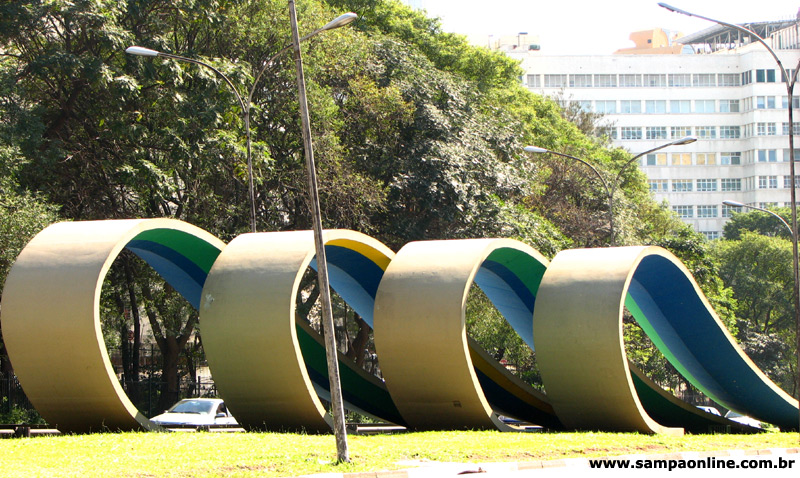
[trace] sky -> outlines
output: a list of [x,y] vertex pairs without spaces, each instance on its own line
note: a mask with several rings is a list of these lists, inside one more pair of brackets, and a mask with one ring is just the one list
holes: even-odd
[[[413,6],[421,5],[430,16],[441,18],[444,31],[467,35],[476,44],[488,44],[489,36],[515,35],[526,31],[531,37],[538,36],[544,54],[593,55],[610,54],[619,49],[635,46],[629,38],[631,32],[657,28],[689,34],[705,29],[714,23],[671,12],[658,6],[656,0],[403,0]],[[747,1],[743,0],[667,0],[666,3],[690,12],[730,23],[795,19],[800,1],[776,0]],[[581,31],[586,35],[575,35]]]

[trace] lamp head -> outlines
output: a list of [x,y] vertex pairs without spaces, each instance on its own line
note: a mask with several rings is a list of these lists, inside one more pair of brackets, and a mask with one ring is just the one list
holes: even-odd
[[729,200],[724,200],[722,203],[725,205],[735,207],[744,207],[746,206],[742,203],[737,201]]
[[348,12],[337,17],[326,24],[319,30],[324,31],[339,28],[348,24],[352,22],[358,18],[357,14],[352,12]]
[[126,53],[141,56],[154,57],[159,56],[160,52],[150,49],[138,46],[132,46],[125,49]]
[[683,14],[689,16],[694,16],[694,15],[688,12],[683,10],[676,7],[674,7],[663,2],[659,2],[658,5],[659,6],[668,10],[672,12],[677,13]]
[[687,136],[683,138],[682,138],[674,143],[674,145],[684,145],[693,143],[697,141],[697,138],[693,136]]
[[535,146],[526,146],[525,148],[524,146],[524,151],[530,153],[546,153],[550,151],[547,149]]

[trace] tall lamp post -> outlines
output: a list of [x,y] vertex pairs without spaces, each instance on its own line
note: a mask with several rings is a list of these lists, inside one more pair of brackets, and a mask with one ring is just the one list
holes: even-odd
[[[791,226],[793,249],[793,263],[795,323],[796,327],[797,367],[797,382],[800,387],[800,263],[798,257],[798,239],[797,204],[796,192],[797,182],[795,159],[793,109],[794,98],[793,92],[800,66],[800,60],[792,73],[784,67],[778,55],[768,43],[754,31],[742,26],[691,13],[664,3],[660,1],[659,6],[673,12],[709,21],[741,32],[754,39],[766,48],[775,61],[780,71],[787,90],[788,102],[788,107],[790,166],[791,185],[790,189],[791,211]],[[798,426],[800,430],[800,414],[799,416]]]
[[222,73],[212,66],[197,60],[164,53],[140,47],[129,47],[126,51],[132,54],[147,56],[160,56],[188,62],[208,67],[225,80],[235,94],[242,110],[247,138],[247,155],[251,208],[251,222],[252,232],[256,232],[255,213],[255,202],[251,156],[251,146],[249,120],[253,94],[260,78],[264,72],[278,56],[293,47],[296,66],[297,81],[307,172],[309,196],[311,207],[317,266],[318,283],[322,308],[322,316],[330,390],[333,422],[337,448],[337,461],[342,462],[350,462],[349,458],[343,402],[339,370],[326,257],[324,245],[316,174],[303,68],[300,47],[301,42],[322,32],[349,24],[358,17],[354,12],[341,15],[324,26],[303,37],[299,36],[294,0],[288,0],[292,37],[292,42],[281,49],[266,62],[255,78],[253,84],[245,101],[231,81]]
[[589,167],[601,182],[606,192],[608,204],[609,223],[610,231],[610,245],[615,246],[614,214],[613,211],[615,193],[621,182],[622,173],[633,163],[638,159],[648,154],[670,146],[690,144],[698,140],[692,136],[688,136],[677,140],[661,145],[638,154],[629,159],[620,169],[613,178],[613,181],[609,181],[596,167],[587,161],[577,157],[567,154],[558,152],[535,146],[525,146],[524,151],[531,153],[548,153],[577,161]]
[[[139,56],[167,58],[199,65],[210,69],[225,81],[235,95],[241,109],[246,135],[246,152],[250,206],[250,213],[251,232],[256,232],[256,211],[251,146],[250,116],[253,95],[261,77],[277,58],[291,48],[293,43],[286,45],[269,59],[265,63],[255,78],[247,96],[242,96],[237,88],[229,78],[216,68],[209,64],[199,60],[166,53],[139,46],[131,46],[126,49],[126,53]],[[346,13],[336,18],[320,28],[302,37],[297,41],[301,42],[311,38],[322,32],[344,26],[357,18],[356,13]]]

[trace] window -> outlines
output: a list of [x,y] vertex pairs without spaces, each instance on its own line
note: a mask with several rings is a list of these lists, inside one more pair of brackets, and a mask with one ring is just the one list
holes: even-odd
[[619,74],[619,83],[620,87],[642,87],[642,79],[641,75],[637,74]]
[[567,75],[563,74],[544,74],[544,86],[547,88],[562,88],[567,86]]
[[595,112],[603,114],[616,114],[616,100],[597,100],[595,103]]
[[617,87],[617,79],[616,75],[612,74],[595,74],[594,77],[594,83],[596,87]]
[[[783,161],[786,162],[790,162],[791,160],[791,156],[790,154],[791,152],[789,148],[785,148],[784,150],[783,148]],[[800,161],[800,149],[795,149],[794,152],[795,157],[795,161]]]
[[573,102],[579,107],[580,111],[585,113],[590,112],[592,111],[591,102],[592,101],[586,100],[574,100]]
[[667,157],[666,153],[653,153],[646,155],[644,166],[665,166],[667,163]]
[[540,75],[536,74],[528,74],[527,77],[527,87],[530,88],[537,88],[541,87],[541,79]]
[[717,192],[717,179],[697,179],[697,192]]
[[668,74],[669,84],[670,87],[687,87],[691,86],[691,74]]
[[666,113],[666,100],[645,100],[645,109],[646,113]]
[[670,100],[670,113],[691,113],[691,100]]
[[690,153],[673,153],[671,156],[672,161],[672,165],[681,166],[688,166],[692,164],[691,155]]
[[733,213],[740,213],[742,209],[741,207],[722,205],[721,213],[721,217],[725,218],[729,218],[733,216]]
[[[791,176],[784,176],[784,188],[787,189],[791,188]],[[796,176],[795,179],[795,186],[796,188],[800,188],[800,176]],[[790,207],[791,203],[790,202],[786,204],[788,204]]]
[[757,96],[755,101],[756,109],[775,109],[775,96]]
[[740,112],[740,107],[739,100],[734,100],[728,99],[730,100],[720,100],[720,112]]
[[680,206],[672,206],[673,211],[677,213],[680,218],[693,218],[693,206],[689,205],[682,205]]
[[718,231],[701,231],[701,235],[702,234],[705,236],[706,240],[715,240],[720,238],[720,232]]
[[697,139],[716,139],[716,126],[698,126],[695,128]]
[[758,189],[777,189],[777,176],[758,176]]
[[750,84],[753,82],[752,73],[754,73],[750,70],[746,71],[741,73],[741,85],[745,85]]
[[742,111],[752,111],[754,108],[753,103],[754,105],[753,97],[745,97],[742,101],[742,107],[743,105]]
[[728,74],[718,74],[718,86],[741,86],[741,78],[739,74],[733,73]]
[[588,74],[570,74],[569,77],[569,87],[592,87],[592,75]]
[[720,138],[727,139],[733,139],[740,138],[741,134],[740,127],[738,126],[720,126]]
[[756,83],[763,83],[765,82],[770,83],[774,83],[776,78],[775,70],[769,69],[766,70],[762,69],[757,69],[756,72]]
[[621,129],[621,140],[637,140],[642,139],[642,127],[627,127],[623,126]]
[[668,181],[663,179],[653,179],[648,181],[649,185],[650,191],[654,193],[666,193],[668,190]]
[[759,122],[756,126],[756,131],[758,136],[769,136],[776,135],[776,123],[767,123]]
[[721,157],[720,164],[725,165],[737,165],[741,164],[741,152],[724,152],[720,155]]
[[697,158],[696,165],[714,165],[717,163],[716,158],[716,153],[697,153]]
[[[800,108],[800,96],[794,96],[793,94],[793,108]],[[788,96],[783,96],[782,99],[782,108],[784,109],[788,109]]]
[[667,86],[666,83],[666,75],[662,74],[643,74],[643,86],[648,87],[663,87]]
[[658,126],[654,127],[646,127],[646,139],[667,139],[667,128],[664,126]]
[[724,178],[720,180],[721,191],[726,192],[741,191],[741,179]]
[[[793,126],[793,134],[796,135],[800,135],[800,123],[794,121]],[[785,135],[789,135],[789,124],[788,122],[784,122],[783,124],[782,122],[782,134]]]
[[715,113],[715,100],[695,100],[695,113]]
[[641,100],[621,100],[620,106],[621,106],[620,112],[624,114],[637,114],[642,112],[641,104]]
[[716,79],[715,74],[693,74],[693,85],[696,87],[711,87],[716,86]]
[[777,150],[758,150],[757,155],[757,162],[777,162]]
[[688,126],[674,126],[670,128],[671,137],[674,139],[679,139],[688,136],[692,134],[691,132],[692,128]]
[[693,189],[693,183],[691,179],[677,179],[672,181],[672,192],[691,192]]
[[716,205],[697,205],[697,218],[714,218],[718,216],[718,209]]
[[604,136],[610,139],[614,140],[618,139],[618,131],[616,127],[610,126],[604,127],[599,127],[597,131],[600,137]]

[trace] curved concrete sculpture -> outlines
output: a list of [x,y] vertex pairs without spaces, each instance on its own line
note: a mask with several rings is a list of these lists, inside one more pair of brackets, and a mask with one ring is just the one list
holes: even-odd
[[[508,429],[497,417],[482,388],[468,342],[465,324],[465,310],[468,293],[473,282],[477,283],[526,343],[533,345],[532,315],[538,287],[547,262],[537,251],[510,238],[413,242],[402,248],[388,267],[379,287],[375,304],[375,340],[384,378],[394,400],[409,427],[417,429]],[[542,399],[539,405],[548,408]]]
[[[240,423],[251,429],[321,431],[331,431],[326,412],[318,396],[329,397],[325,349],[318,334],[309,327],[295,321],[295,308],[301,280],[308,267],[316,267],[313,235],[311,231],[241,234],[226,247],[211,270],[204,288],[200,319],[207,358],[219,391]],[[395,253],[378,241],[359,233],[342,230],[327,230],[324,234],[331,286],[371,326],[374,297],[384,271]],[[339,356],[343,393],[347,408],[398,423],[403,423],[382,382],[362,371],[348,360]]]
[[32,239],[18,257],[5,282],[2,307],[2,323],[4,340],[25,393],[45,420],[63,432],[83,432],[113,430],[153,429],[157,427],[138,411],[125,394],[111,366],[102,336],[99,317],[99,303],[102,284],[109,267],[123,248],[128,248],[150,264],[160,275],[195,306],[200,303],[200,294],[207,272],[225,244],[201,229],[179,221],[166,219],[144,219],[57,223],[45,229]]
[[621,248],[571,250],[559,253],[549,266],[540,287],[534,319],[538,363],[550,401],[561,421],[569,428],[670,433],[678,433],[680,429],[666,428],[655,422],[645,411],[635,390],[622,341],[622,316],[624,307],[628,308],[651,339],[672,364],[692,383],[713,399],[727,407],[788,429],[797,427],[797,402],[772,383],[744,354],[718,318],[688,271],[672,254],[658,247],[625,247]]

